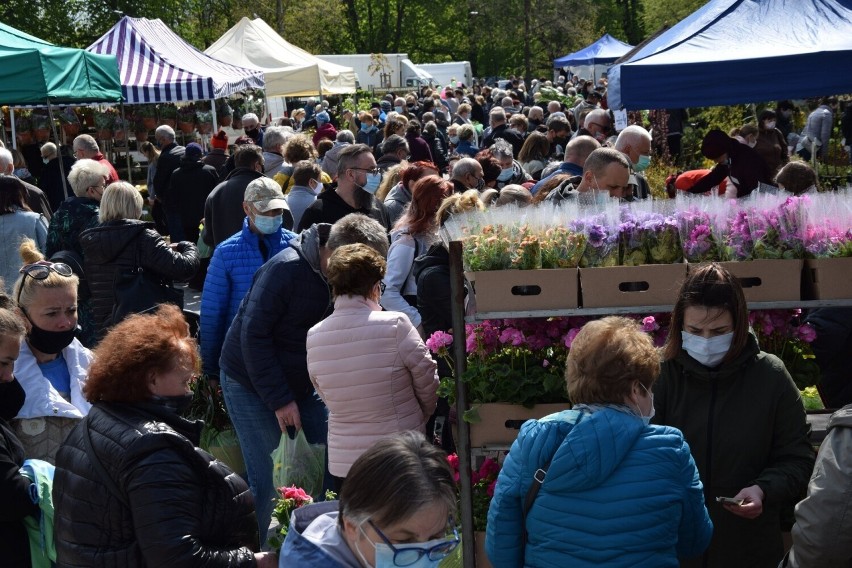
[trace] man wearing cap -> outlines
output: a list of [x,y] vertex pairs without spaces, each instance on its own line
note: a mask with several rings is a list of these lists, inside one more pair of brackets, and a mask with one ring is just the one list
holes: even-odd
[[[221,182],[214,189],[207,198],[204,209],[205,229],[204,242],[214,247],[241,230],[245,216],[242,205],[247,187],[254,180],[263,177],[264,161],[261,148],[252,144],[238,147],[234,154],[235,169]],[[292,218],[288,218],[288,210],[284,218],[284,227],[292,230]]]
[[304,211],[297,230],[299,233],[316,223],[333,223],[351,213],[360,213],[376,220],[389,231],[391,227],[390,218],[384,204],[374,196],[382,180],[382,173],[377,166],[371,150],[368,146],[361,144],[351,144],[340,152],[338,160],[338,184],[336,190],[322,192],[314,203]]
[[329,115],[327,111],[322,111],[316,114],[317,130],[313,136],[312,141],[315,147],[319,144],[319,141],[325,138],[333,141],[336,139],[337,131],[333,124],[331,124]]
[[[194,243],[198,241],[199,231],[199,225],[204,215],[204,207],[207,197],[218,184],[218,174],[212,166],[203,164],[201,160],[203,152],[200,145],[194,142],[187,145],[180,167],[174,171],[170,179],[170,185],[168,191],[168,201],[165,207],[171,238],[175,242],[186,240]],[[172,227],[172,217],[178,222],[178,227]]]
[[242,208],[245,215],[241,231],[231,236],[215,248],[205,279],[201,299],[201,349],[204,375],[218,383],[220,376],[219,359],[226,332],[235,315],[242,299],[249,290],[254,274],[264,263],[286,247],[295,234],[282,226],[283,215],[286,207],[285,198],[279,185],[273,180],[261,177],[251,182],[246,189]]
[[688,190],[691,193],[704,193],[719,185],[726,177],[730,181],[726,191],[727,195],[732,193],[731,183],[738,198],[746,196],[756,189],[760,183],[771,184],[771,178],[769,170],[764,160],[753,148],[739,142],[722,131],[714,128],[706,134],[702,142],[701,151],[705,157],[718,163],[715,167]]
[[227,153],[228,147],[228,137],[224,130],[220,130],[210,138],[211,150],[207,155],[202,158],[202,163],[214,167],[221,178],[223,175],[224,167],[228,157]]

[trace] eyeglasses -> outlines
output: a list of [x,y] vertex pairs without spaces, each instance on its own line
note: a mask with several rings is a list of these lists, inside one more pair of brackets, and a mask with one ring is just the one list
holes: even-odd
[[611,128],[609,126],[605,126],[599,123],[593,122],[589,123],[590,126],[597,126],[603,133],[607,133],[610,132]]
[[384,294],[386,289],[386,284],[384,283],[385,282],[380,280],[378,283],[379,283],[380,290],[381,294]]
[[393,560],[394,566],[401,567],[410,566],[418,562],[424,555],[431,561],[438,561],[444,559],[455,550],[460,541],[456,527],[453,525],[453,536],[445,541],[437,544],[428,548],[420,547],[416,547],[408,545],[404,548],[396,548],[391,542],[373,522],[369,519],[368,523],[380,537],[390,548],[394,552]]
[[372,168],[368,168],[350,167],[349,169],[357,170],[366,172],[370,174],[375,175],[381,174],[381,169],[377,167]]
[[[49,277],[50,272],[55,272],[61,276],[66,277],[70,277],[74,274],[71,267],[64,263],[53,263],[45,261],[40,261],[42,262],[25,265],[18,272],[24,275],[24,279],[28,276],[36,280],[44,280]],[[23,286],[23,279],[19,287],[16,301],[19,305]]]

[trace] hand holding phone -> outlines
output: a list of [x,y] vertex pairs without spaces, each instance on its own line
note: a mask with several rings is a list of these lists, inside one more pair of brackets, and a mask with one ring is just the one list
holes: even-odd
[[720,503],[733,505],[737,506],[741,506],[744,504],[745,500],[741,498],[735,498],[716,496],[715,500]]

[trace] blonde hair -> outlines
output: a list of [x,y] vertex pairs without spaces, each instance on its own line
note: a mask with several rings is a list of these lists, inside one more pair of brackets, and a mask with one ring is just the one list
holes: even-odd
[[[31,305],[38,290],[43,289],[66,288],[73,289],[76,293],[79,282],[77,275],[63,276],[51,270],[45,279],[39,280],[28,277],[23,272],[16,282],[13,292],[20,307],[25,310]],[[24,238],[19,248],[19,253],[25,267],[44,260],[44,256],[39,250],[34,240],[29,238]]]
[[[398,164],[388,169],[383,176],[379,187],[376,192],[375,196],[378,201],[383,202],[386,197],[393,187],[395,187],[399,182],[401,177],[401,173],[403,169],[403,164]],[[405,164],[406,168],[409,164]]]
[[444,199],[438,209],[436,215],[438,223],[442,226],[451,216],[475,210],[484,211],[485,206],[481,199],[478,190],[472,189],[460,194],[454,194]]
[[134,186],[127,182],[119,181],[111,184],[106,188],[100,202],[99,213],[99,222],[104,223],[109,221],[125,219],[139,219],[142,213],[143,203],[142,196]]

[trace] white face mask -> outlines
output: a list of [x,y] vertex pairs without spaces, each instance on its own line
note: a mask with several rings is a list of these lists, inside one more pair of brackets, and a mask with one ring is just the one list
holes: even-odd
[[[359,546],[355,546],[357,554],[363,566],[370,568],[393,568],[397,566],[394,561],[395,554],[400,557],[401,565],[411,568],[436,568],[455,548],[458,544],[458,540],[453,541],[446,538],[435,539],[430,541],[410,544],[394,544],[393,550],[386,542],[371,542],[361,524],[359,530],[364,539],[375,548],[375,564],[371,567],[361,551]],[[424,551],[425,554],[420,555],[418,559],[412,562],[404,557],[406,553],[399,553],[408,549]],[[434,548],[441,550],[436,555],[441,558],[430,560],[428,552]],[[416,555],[412,552],[407,554]]]
[[776,121],[772,120],[773,121],[767,121],[765,124],[767,130],[770,130],[775,129],[776,125]]
[[637,405],[637,410],[643,422],[646,426],[650,424],[650,420],[655,416],[654,393],[650,392],[640,381],[640,385],[645,391],[649,395],[651,402],[651,407],[650,414],[647,416],[643,415],[641,409]]
[[682,331],[682,348],[694,359],[703,365],[712,368],[718,366],[727,354],[732,343],[733,336],[733,332],[728,333],[709,338],[705,338],[701,336],[695,335]]
[[757,142],[755,141],[749,141],[747,144],[750,148],[754,148],[755,147]]
[[315,186],[310,186],[311,191],[316,195],[319,195],[323,190],[324,186],[321,182],[314,180]]

